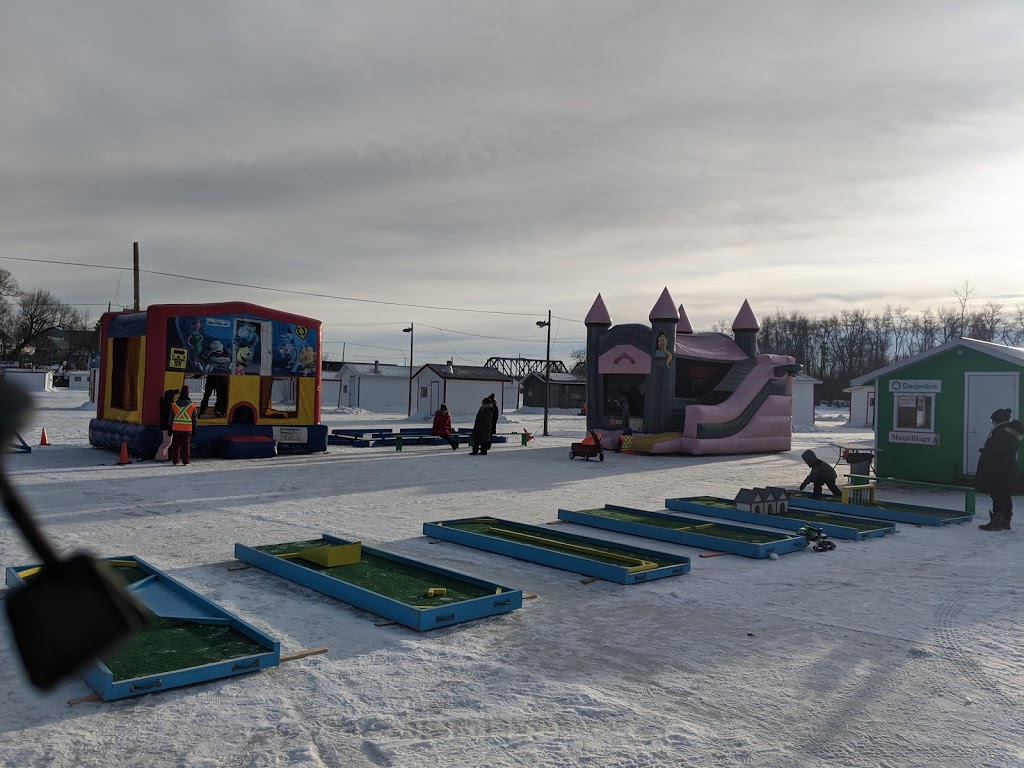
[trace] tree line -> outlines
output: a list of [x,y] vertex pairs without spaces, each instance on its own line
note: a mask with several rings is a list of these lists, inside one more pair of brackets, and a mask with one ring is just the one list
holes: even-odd
[[[965,337],[1013,346],[1024,346],[1024,306],[1008,307],[992,299],[976,305],[969,280],[951,294],[956,300],[950,304],[915,312],[904,306],[887,306],[880,312],[851,309],[825,316],[812,316],[796,310],[787,312],[778,310],[772,315],[760,319],[759,352],[791,356],[804,366],[804,372],[823,382],[816,392],[819,400],[832,401],[849,399],[843,391],[853,379],[955,339]],[[586,369],[586,348],[572,350],[573,371],[582,374]],[[714,324],[710,330],[732,336],[731,321],[723,320]]]
[[829,400],[847,399],[843,392],[852,379],[958,338],[965,337],[1014,346],[1024,344],[1024,306],[1009,308],[991,299],[978,307],[973,300],[973,289],[966,281],[961,288],[954,291],[955,303],[914,313],[904,306],[887,307],[881,312],[852,309],[820,317],[812,317],[798,311],[781,311],[760,320],[761,326],[758,337],[759,351],[766,353],[790,355],[803,364],[805,373],[823,381],[818,393],[820,399]]
[[98,349],[98,328],[88,315],[63,302],[46,290],[23,290],[8,270],[0,269],[0,360],[6,364],[43,366],[59,366],[71,370],[87,368],[91,353]]

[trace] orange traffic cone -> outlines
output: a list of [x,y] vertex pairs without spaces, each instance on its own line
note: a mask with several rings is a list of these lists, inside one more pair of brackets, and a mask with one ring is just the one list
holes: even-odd
[[120,452],[120,456],[118,462],[119,465],[125,465],[130,463],[127,443],[126,441],[122,441]]
[[40,446],[49,446],[50,444],[47,438],[45,427],[42,429],[40,441]]

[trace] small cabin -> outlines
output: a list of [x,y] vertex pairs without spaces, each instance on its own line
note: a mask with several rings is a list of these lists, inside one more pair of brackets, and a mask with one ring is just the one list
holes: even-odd
[[787,491],[780,487],[765,487],[765,492],[770,495],[768,505],[774,505],[774,512],[769,510],[767,514],[785,515],[788,509],[789,496]]
[[741,489],[737,494],[735,498],[735,505],[737,510],[760,514],[765,514],[765,494],[764,489],[758,488],[752,489]]

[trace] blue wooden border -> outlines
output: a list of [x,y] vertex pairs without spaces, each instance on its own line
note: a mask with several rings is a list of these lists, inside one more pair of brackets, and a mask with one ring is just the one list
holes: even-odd
[[[83,670],[82,675],[90,687],[105,701],[109,701],[166,690],[250,672],[278,665],[280,661],[280,643],[252,625],[225,610],[213,602],[136,556],[118,556],[104,559],[131,561],[138,563],[141,570],[149,575],[147,582],[157,581],[162,589],[195,602],[206,616],[202,623],[226,624],[252,639],[268,651],[204,665],[131,679],[115,681],[109,668],[98,659]],[[7,567],[5,577],[7,585],[11,587],[25,586],[26,582],[20,577],[19,572],[35,566]]]
[[876,506],[845,504],[838,500],[826,499],[814,500],[811,495],[803,492],[790,492],[790,506],[797,508],[843,513],[860,517],[927,526],[940,526],[967,523],[973,519],[973,515],[953,510],[942,510],[935,508],[923,507],[895,502],[881,502]]
[[[494,591],[491,595],[424,608],[417,608],[364,588],[343,581],[303,565],[298,561],[287,560],[236,542],[234,553],[236,558],[294,582],[389,619],[418,631],[425,631],[476,619],[506,613],[522,607],[522,592],[472,577],[462,573],[441,568],[363,545],[363,551],[379,557]],[[335,544],[348,544],[353,542],[323,533],[322,539]]]
[[[773,554],[786,554],[806,548],[808,543],[805,537],[782,534],[779,540],[760,544],[731,540],[704,534],[668,529],[659,526],[628,522],[581,512],[559,509],[557,518],[573,523],[690,546],[735,554],[758,559],[766,558]],[[614,505],[605,505],[604,509],[623,511],[655,519],[664,519],[682,523],[689,522],[695,525],[706,524],[706,520],[685,517],[675,514],[661,513]],[[765,535],[773,532],[736,525],[723,525],[723,528]]]
[[479,549],[622,584],[632,584],[688,573],[691,567],[690,558],[630,546],[608,541],[495,518],[494,523],[500,526],[534,534],[552,537],[585,546],[613,547],[623,553],[640,557],[653,557],[678,563],[632,574],[627,568],[568,553],[555,551],[523,542],[516,542],[494,536],[448,527],[452,525],[469,522],[480,518],[464,519],[424,523],[422,531],[425,535]]
[[[866,531],[852,527],[814,520],[805,520],[776,514],[772,515],[738,510],[733,507],[726,508],[707,505],[700,503],[700,497],[667,498],[664,505],[669,509],[742,522],[754,523],[786,530],[798,530],[809,524],[836,539],[847,540],[864,540],[869,538],[880,537],[896,531],[895,523],[832,513],[836,516],[859,520],[865,523],[872,523],[878,527]],[[727,504],[735,504],[727,499],[715,499]],[[808,512],[814,510],[802,510]]]

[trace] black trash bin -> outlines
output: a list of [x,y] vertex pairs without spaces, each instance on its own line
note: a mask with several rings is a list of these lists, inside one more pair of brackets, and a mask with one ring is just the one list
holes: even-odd
[[845,458],[849,465],[851,475],[857,475],[866,476],[870,474],[871,465],[873,458],[873,454],[864,452],[851,452],[846,453]]

